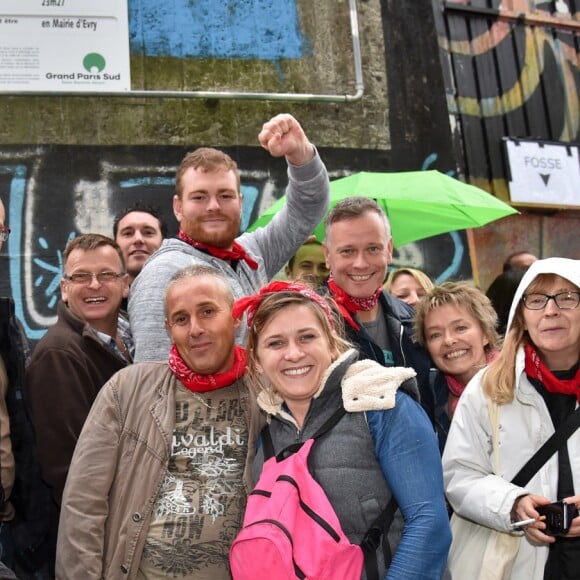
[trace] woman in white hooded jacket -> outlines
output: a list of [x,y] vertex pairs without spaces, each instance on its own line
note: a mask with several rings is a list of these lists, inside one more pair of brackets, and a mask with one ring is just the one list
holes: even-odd
[[[535,262],[526,273],[517,290],[512,304],[504,346],[501,355],[492,365],[475,376],[462,395],[452,423],[443,457],[444,478],[448,500],[458,515],[484,526],[521,535],[519,550],[509,577],[514,580],[571,580],[580,578],[580,517],[575,517],[568,533],[557,537],[547,534],[545,523],[540,521],[518,528],[511,526],[515,522],[539,517],[536,507],[564,499],[580,508],[580,429],[571,435],[563,452],[554,454],[523,488],[509,483],[523,466],[577,407],[580,397],[580,261],[561,258],[550,258]],[[497,403],[500,409],[499,452],[500,475],[494,475],[492,452],[492,432],[487,403],[489,399]],[[480,563],[474,557],[472,578],[476,578]]]

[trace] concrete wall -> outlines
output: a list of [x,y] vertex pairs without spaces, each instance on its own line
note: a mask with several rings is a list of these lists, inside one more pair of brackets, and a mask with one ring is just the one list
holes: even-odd
[[[2,256],[0,269],[10,275],[0,283],[0,294],[13,294],[30,338],[37,339],[53,321],[61,271],[61,252],[72,234],[93,231],[110,234],[113,214],[139,197],[165,208],[169,220],[174,170],[186,151],[203,144],[224,148],[240,163],[246,204],[244,218],[247,224],[283,193],[286,180],[284,162],[271,159],[256,143],[261,124],[277,112],[289,111],[299,119],[319,149],[333,178],[358,170],[390,171],[434,168],[453,174],[456,170],[430,0],[407,2],[358,0],[365,95],[356,103],[304,103],[211,99],[156,99],[88,96],[0,96],[0,195],[7,207],[8,221],[13,232]],[[215,3],[209,0],[196,2],[193,17],[187,0],[129,0],[132,89],[321,93],[352,94],[355,90],[348,4],[347,0],[250,0]],[[397,263],[421,267],[438,280],[472,276],[467,237],[462,231],[399,248],[395,256]]]
[[[129,0],[132,89],[322,93],[346,94],[355,92],[348,8],[347,0],[248,0],[244,2],[226,2],[171,0],[162,3],[151,0]],[[285,103],[214,100],[151,99],[70,97],[3,97],[0,103],[1,143],[20,144],[182,145],[209,143],[219,146],[256,145],[256,137],[262,123],[274,113],[288,109],[298,117],[319,145],[333,147],[385,148],[390,146],[387,118],[385,56],[379,1],[360,2],[361,41],[365,60],[365,97],[358,103],[337,105],[317,104],[290,105]],[[225,39],[239,39],[224,47]]]

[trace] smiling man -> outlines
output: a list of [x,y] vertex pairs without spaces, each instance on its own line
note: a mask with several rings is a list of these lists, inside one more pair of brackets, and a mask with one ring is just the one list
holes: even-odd
[[61,282],[61,300],[57,308],[58,319],[36,346],[26,372],[25,391],[36,432],[39,458],[43,479],[51,490],[52,501],[51,528],[53,550],[55,545],[61,499],[70,462],[78,437],[93,402],[103,384],[116,372],[131,362],[132,341],[127,321],[119,315],[121,301],[128,293],[128,281],[121,250],[112,239],[96,234],[86,234],[74,238],[67,246],[63,254],[64,270]]
[[232,318],[233,296],[226,278],[210,266],[194,265],[175,273],[165,291],[165,327],[172,343],[168,361],[138,363],[116,374],[101,390],[83,429],[74,455],[64,494],[58,544],[57,577],[61,580],[98,580],[102,578],[197,580],[230,580],[228,555],[231,542],[241,527],[246,496],[252,485],[251,466],[258,434],[263,424],[252,392],[244,381],[246,358],[244,349],[234,344],[235,331],[240,322]]
[[318,286],[324,283],[328,276],[328,272],[323,247],[313,234],[306,241],[290,259],[285,267],[285,272],[286,276],[289,280],[300,281],[313,286]]
[[[295,118],[287,114],[279,114],[264,124],[258,138],[262,147],[275,157],[284,156],[288,165],[289,184],[286,192],[288,201],[283,210],[265,227],[238,237],[242,210],[242,195],[240,189],[240,175],[235,161],[225,153],[212,148],[200,148],[186,155],[177,171],[173,210],[180,227],[177,239],[165,240],[159,250],[145,265],[132,286],[129,301],[129,314],[136,345],[135,361],[166,360],[171,343],[164,332],[163,292],[171,276],[181,268],[195,264],[207,264],[220,271],[227,277],[235,298],[255,293],[275,275],[308,237],[323,217],[329,202],[329,183],[327,171],[316,150]],[[237,343],[243,343],[246,331],[239,328]]]
[[137,203],[126,209],[116,216],[113,225],[113,237],[121,249],[125,262],[130,285],[137,276],[146,261],[160,246],[167,233],[167,227],[157,209],[141,203]]
[[416,372],[422,405],[432,422],[434,421],[434,397],[429,381],[430,359],[425,350],[412,340],[413,330],[412,323],[413,309],[403,302],[382,289],[388,266],[392,260],[393,245],[388,218],[374,200],[362,197],[351,197],[343,200],[334,206],[327,216],[324,247],[327,265],[330,271],[328,290],[336,302],[344,319],[347,338],[358,347],[361,358],[373,359],[384,366],[411,366]]

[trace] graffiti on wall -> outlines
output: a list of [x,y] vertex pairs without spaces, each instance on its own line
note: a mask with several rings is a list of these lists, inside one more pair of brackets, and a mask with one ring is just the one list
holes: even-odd
[[[95,232],[111,236],[114,215],[138,201],[159,207],[172,235],[176,234],[177,226],[171,206],[176,166],[186,152],[184,148],[124,147],[117,148],[52,146],[48,147],[20,148],[14,147],[0,149],[0,197],[4,202],[11,234],[1,256],[2,271],[10,273],[0,281],[0,294],[14,297],[17,313],[30,340],[37,341],[56,320],[56,306],[60,297],[60,282],[63,270],[62,254],[67,242],[80,232]],[[448,278],[472,278],[465,232],[455,232],[398,248],[395,252],[393,266],[407,265],[421,268],[438,282]],[[279,160],[273,161],[255,148],[244,150],[229,151],[236,159],[240,167],[244,202],[242,224],[243,230],[285,192],[286,166]],[[331,175],[344,175],[344,169],[331,170]],[[325,157],[328,165],[332,167],[332,160]]]
[[[525,137],[566,142],[577,141],[580,137],[580,75],[578,55],[578,28],[574,28],[577,0],[560,0],[556,2],[535,2],[531,8],[529,0],[503,0],[490,2],[489,8],[477,8],[482,4],[468,1],[446,2],[443,20],[438,24],[440,45],[452,79],[448,87],[448,108],[459,127],[466,173],[471,182],[491,183],[495,193],[507,191],[505,168],[501,146],[501,136]],[[462,12],[462,4],[470,9]],[[438,2],[440,13],[442,2]]]

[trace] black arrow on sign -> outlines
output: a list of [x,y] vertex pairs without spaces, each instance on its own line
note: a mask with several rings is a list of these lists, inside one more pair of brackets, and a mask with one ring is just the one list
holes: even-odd
[[541,178],[545,185],[546,186],[547,186],[551,176],[550,174],[539,174]]

